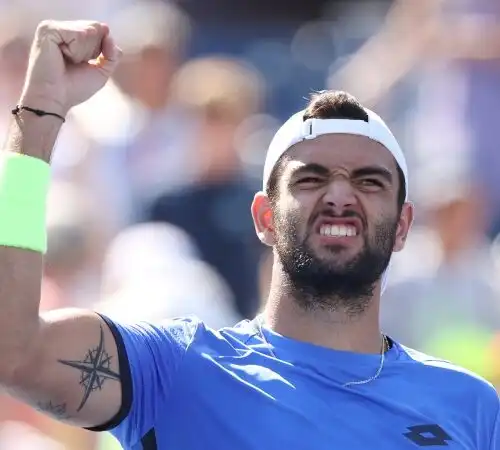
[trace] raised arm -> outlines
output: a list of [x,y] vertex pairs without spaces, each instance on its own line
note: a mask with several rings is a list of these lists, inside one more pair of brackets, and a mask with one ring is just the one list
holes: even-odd
[[[331,89],[341,88],[353,93],[364,106],[373,107],[402,79],[419,64],[433,60],[451,60],[455,59],[478,60],[498,59],[500,55],[500,25],[494,21],[485,21],[483,17],[472,14],[450,15],[443,21],[442,2],[435,0],[395,0],[379,32],[369,39],[348,61],[329,77],[328,84]],[[371,74],[368,78],[361,75],[367,73]]]
[[24,88],[19,105],[50,113],[49,115],[21,108],[14,115],[5,146],[0,154],[0,385],[16,397],[60,420],[88,427],[100,425],[110,420],[119,410],[122,403],[121,386],[122,375],[119,365],[115,337],[103,319],[94,313],[82,311],[56,311],[41,318],[39,311],[43,251],[44,221],[44,197],[48,182],[50,157],[63,120],[70,108],[86,100],[104,85],[111,74],[120,55],[120,51],[114,44],[105,25],[92,22],[43,22],[38,28],[34,39]]

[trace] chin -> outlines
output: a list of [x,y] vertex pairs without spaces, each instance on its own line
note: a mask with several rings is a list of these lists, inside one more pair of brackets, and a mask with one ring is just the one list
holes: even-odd
[[362,248],[351,248],[340,245],[330,245],[325,247],[324,246],[319,249],[315,253],[316,257],[324,262],[330,262],[334,264],[341,262],[347,263],[357,258],[361,254]]
[[326,266],[328,270],[332,272],[332,274],[337,274],[342,275],[342,274],[351,272],[354,259],[348,259],[350,260],[334,261],[329,261]]
[[343,256],[327,257],[323,256],[323,257],[316,256],[316,260],[317,264],[321,265],[325,270],[334,274],[339,274],[346,273],[350,271],[352,266],[355,262],[357,260],[356,256],[349,256],[341,257]]

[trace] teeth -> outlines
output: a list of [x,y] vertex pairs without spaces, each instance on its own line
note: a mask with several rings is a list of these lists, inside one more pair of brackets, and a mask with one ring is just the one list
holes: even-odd
[[342,237],[349,236],[349,237],[356,236],[356,231],[355,227],[348,225],[322,225],[320,229],[320,234],[326,236],[338,237]]

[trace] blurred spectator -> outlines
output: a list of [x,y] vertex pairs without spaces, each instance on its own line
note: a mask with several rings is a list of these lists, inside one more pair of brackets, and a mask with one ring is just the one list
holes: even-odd
[[[96,96],[73,110],[72,121],[90,143],[90,148],[83,159],[74,163],[84,172],[83,182],[92,189],[114,221],[117,230],[140,219],[144,206],[160,193],[177,189],[191,181],[193,168],[191,162],[191,117],[172,99],[171,90],[172,78],[183,59],[189,43],[191,28],[190,21],[180,9],[172,4],[155,0],[136,2],[121,10],[109,21],[116,41],[125,53],[113,79]],[[64,166],[63,158],[74,159],[71,144],[60,140],[60,146],[59,166]]]
[[[485,233],[485,206],[483,194],[475,182],[462,173],[449,173],[443,167],[440,177],[425,176],[417,194],[417,202],[425,209],[428,226],[412,229],[404,252],[395,255],[389,285],[382,301],[382,324],[385,331],[404,344],[439,357],[454,359],[461,353],[463,358],[455,362],[485,375],[489,374],[490,359],[479,357],[486,354],[486,344],[500,328],[500,296],[497,267],[491,251],[491,244]],[[468,346],[476,349],[469,353]]]
[[87,197],[85,192],[70,183],[62,182],[53,182],[49,193],[47,209],[47,225],[48,247],[44,262],[44,280],[42,295],[42,308],[51,309],[63,307],[88,307],[97,297],[99,290],[99,268],[105,244],[104,232],[106,228],[106,223],[102,222],[100,213],[91,199]]
[[171,99],[171,81],[186,52],[190,37],[190,22],[186,15],[171,3],[154,0],[144,0],[122,10],[110,21],[110,26],[113,30],[113,37],[124,53],[120,66],[114,76],[114,80],[123,92],[151,111],[163,111]]
[[178,228],[168,224],[140,224],[125,230],[115,238],[109,248],[104,262],[102,292],[103,302],[98,305],[98,310],[121,320],[157,320],[188,315],[195,315],[215,329],[236,324],[240,319],[234,309],[233,298],[227,286],[214,269],[199,259],[196,247],[187,234]]
[[500,360],[499,356],[500,354],[500,332],[495,334],[495,335],[491,341],[488,349],[489,351],[489,358],[491,362],[491,375],[488,377],[497,389],[498,392],[500,392]]
[[180,71],[174,83],[174,93],[179,102],[189,108],[199,119],[194,145],[195,154],[193,162],[196,166],[196,181],[190,186],[175,194],[166,193],[152,205],[149,220],[172,223],[180,227],[193,237],[205,261],[217,269],[229,285],[235,297],[238,311],[243,317],[253,317],[259,305],[258,282],[258,266],[262,248],[256,236],[250,212],[250,205],[256,189],[248,180],[242,168],[239,151],[245,145],[244,122],[261,108],[264,93],[263,81],[257,72],[239,61],[221,57],[207,57],[190,61]]

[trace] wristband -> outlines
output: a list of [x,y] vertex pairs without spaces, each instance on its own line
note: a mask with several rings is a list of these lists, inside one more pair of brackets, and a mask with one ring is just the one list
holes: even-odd
[[47,248],[46,219],[46,201],[50,178],[50,165],[39,159],[7,151],[0,151],[0,246],[15,247],[45,253]]

